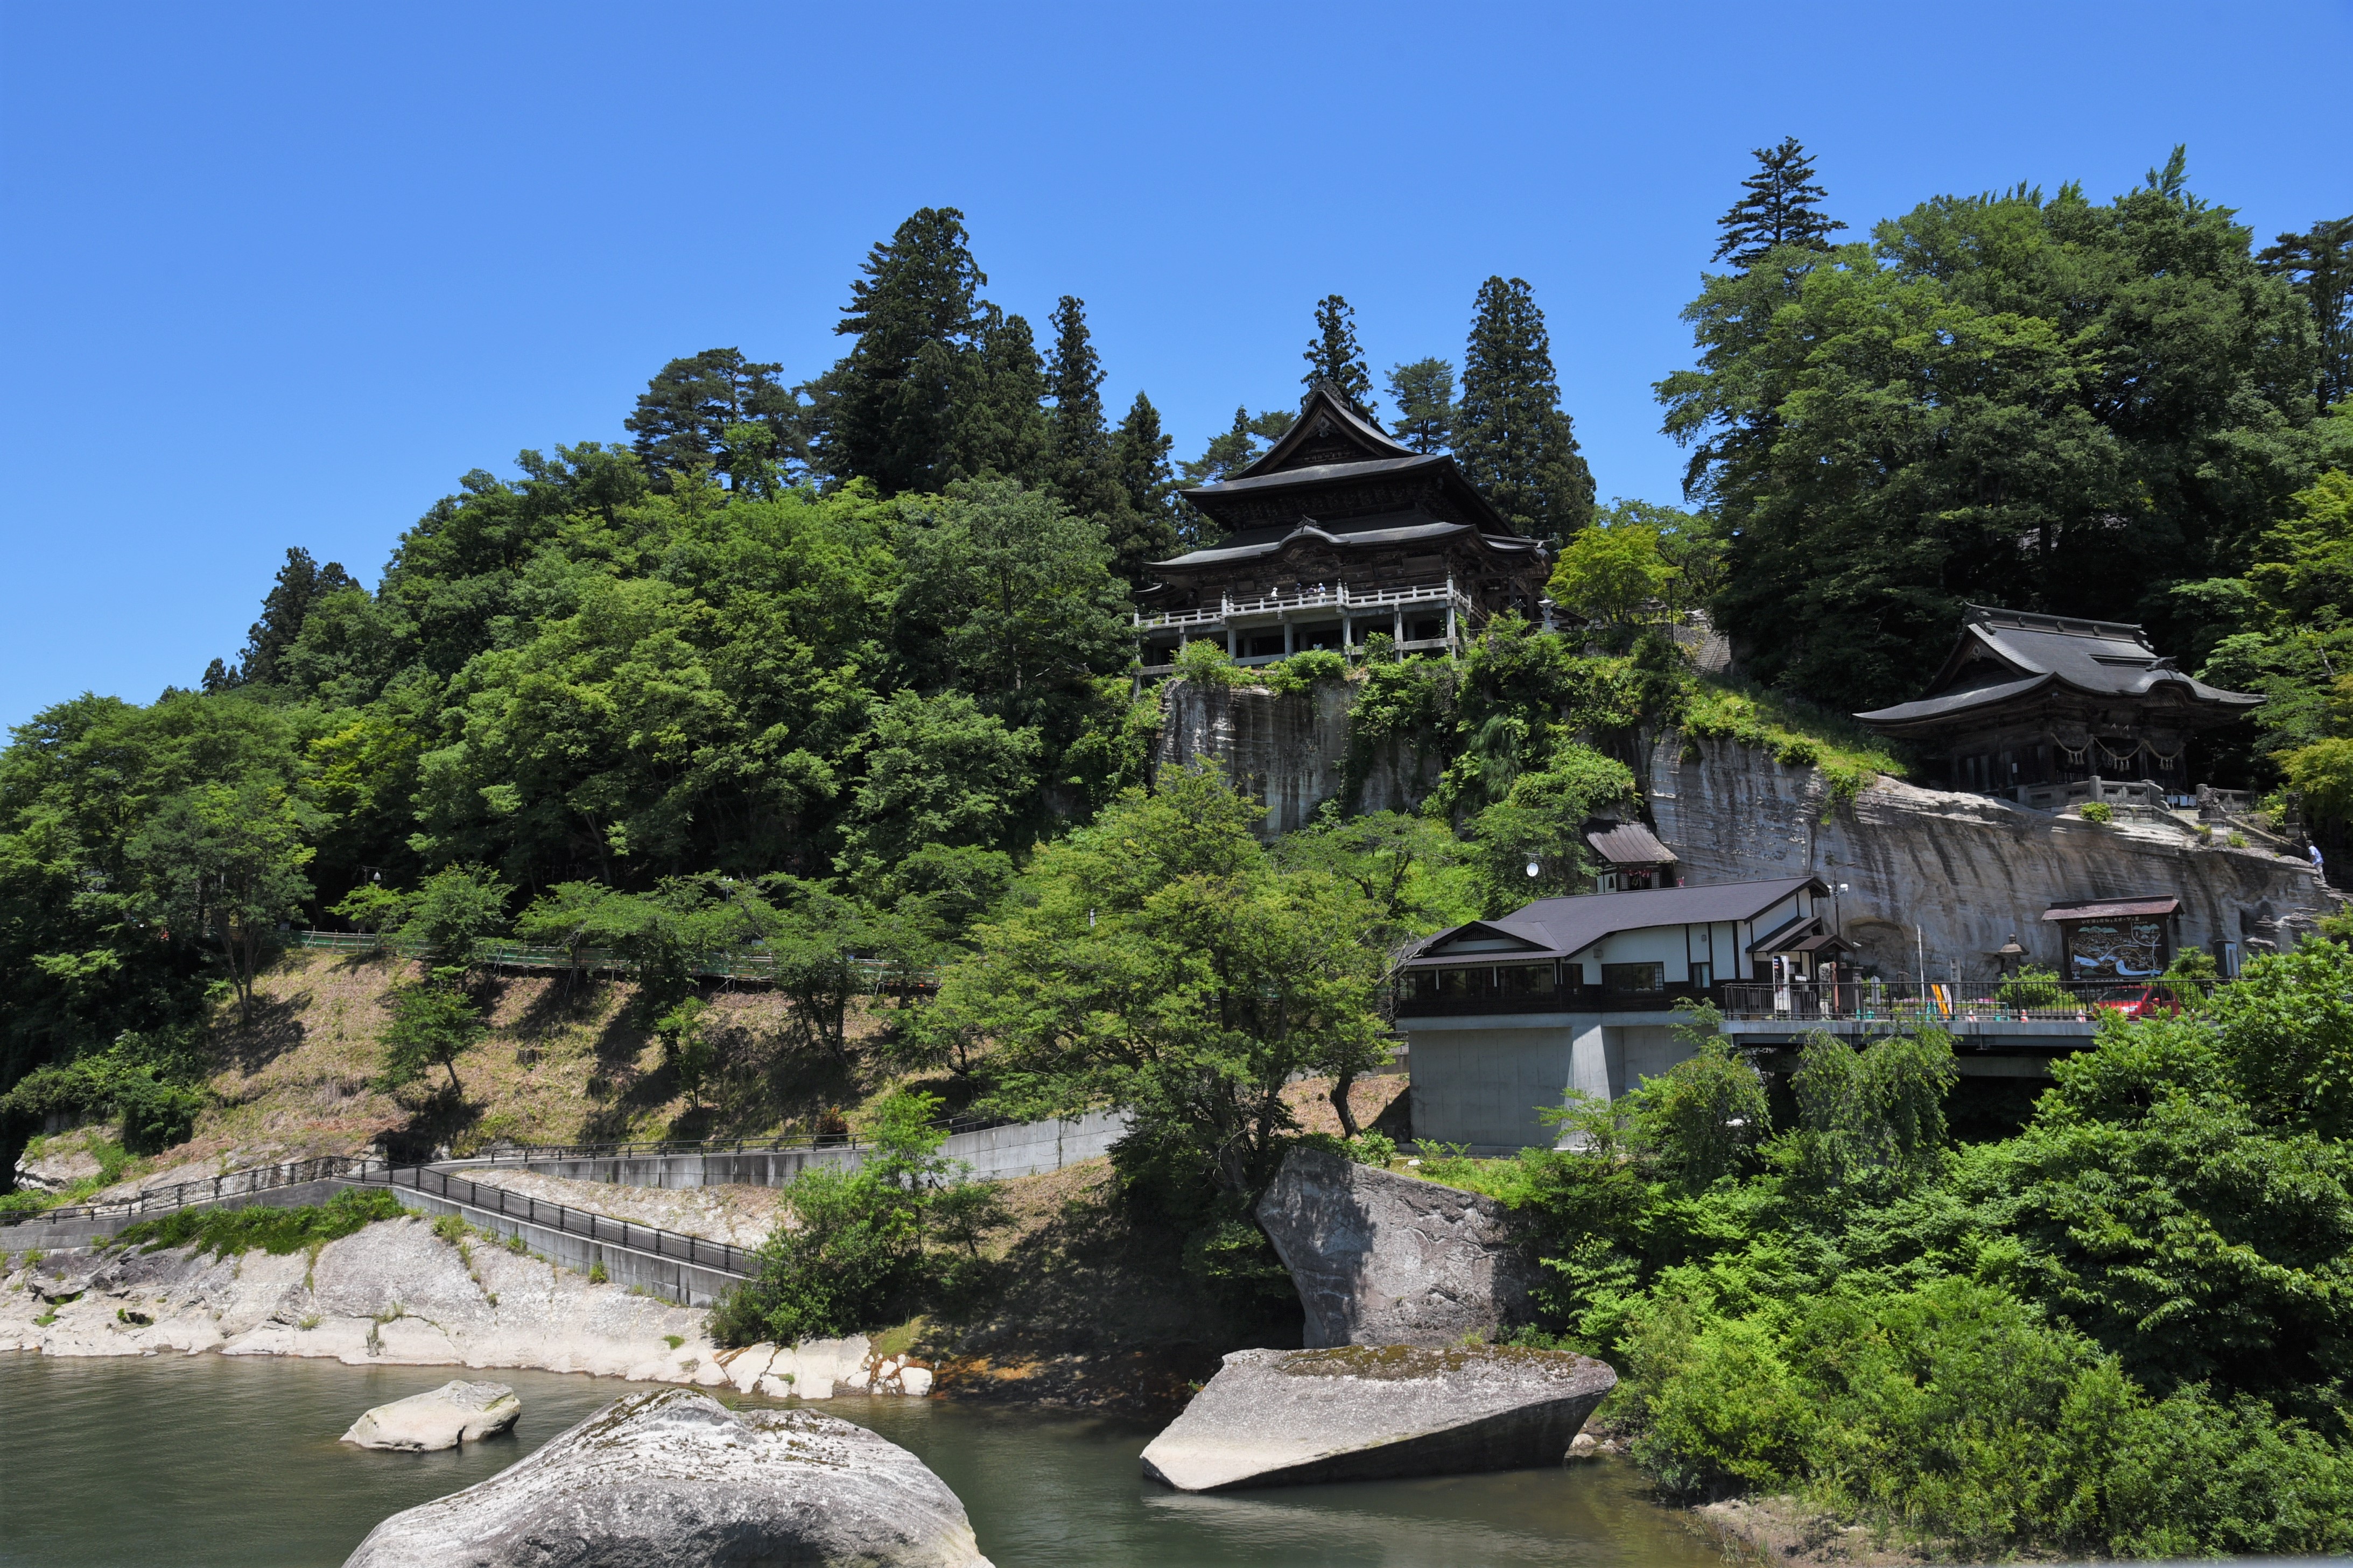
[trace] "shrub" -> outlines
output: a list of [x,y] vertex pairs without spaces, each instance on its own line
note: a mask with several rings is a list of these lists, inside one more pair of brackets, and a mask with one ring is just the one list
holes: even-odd
[[117,1247],[141,1246],[145,1252],[194,1244],[200,1252],[233,1257],[256,1248],[273,1255],[285,1255],[353,1235],[370,1223],[403,1217],[406,1213],[391,1192],[383,1188],[346,1189],[323,1205],[293,1208],[184,1209],[156,1220],[138,1222],[119,1233],[110,1245]]
[[2113,807],[2107,803],[2100,801],[2090,801],[2080,806],[2080,814],[2083,819],[2093,823],[2105,824],[2112,822],[2114,816]]
[[1198,638],[1185,643],[1173,662],[1176,679],[1206,687],[1230,686],[1247,683],[1251,678],[1220,645],[1211,639]]
[[2068,995],[2056,971],[2029,964],[2022,967],[2019,973],[2003,981],[1997,993],[1996,1000],[2001,1005],[2014,1007],[2058,1007],[2066,1005]]
[[1393,1139],[1377,1131],[1368,1130],[1359,1133],[1348,1146],[1350,1157],[1358,1163],[1379,1168],[1386,1168],[1397,1156],[1397,1144]]
[[1318,682],[1345,682],[1349,672],[1345,656],[1336,650],[1316,648],[1300,651],[1261,671],[1261,682],[1274,691],[1293,693],[1306,691]]

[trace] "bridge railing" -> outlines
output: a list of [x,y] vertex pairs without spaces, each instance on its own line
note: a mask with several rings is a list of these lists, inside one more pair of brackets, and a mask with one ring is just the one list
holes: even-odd
[[[577,950],[484,938],[475,943],[473,962],[490,967],[539,971],[559,971],[617,977],[634,974],[636,963],[605,949],[585,948]],[[296,946],[353,954],[385,952],[410,959],[422,955],[424,946],[375,933],[305,930],[291,933]],[[774,955],[749,949],[702,954],[689,961],[688,970],[698,977],[773,983],[777,966]],[[921,993],[935,989],[940,973],[936,968],[907,965],[881,958],[853,959],[870,994],[905,989]]]
[[1814,984],[1729,983],[1715,989],[1725,1018],[1750,1021],[1886,1021],[1895,1025],[2011,1021],[2093,1022],[2106,1015],[2134,1017],[2177,1012],[2202,998],[2201,987],[2161,982],[2006,982],[1997,979],[1926,984],[1862,981]]

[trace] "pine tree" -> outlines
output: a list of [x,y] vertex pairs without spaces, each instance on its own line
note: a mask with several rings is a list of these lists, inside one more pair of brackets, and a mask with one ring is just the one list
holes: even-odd
[[1589,522],[1594,513],[1595,483],[1578,447],[1569,416],[1558,407],[1559,395],[1544,319],[1525,281],[1491,277],[1480,288],[1461,377],[1461,397],[1455,409],[1453,454],[1472,482],[1520,532],[1562,544]]
[[1373,383],[1356,333],[1352,309],[1341,295],[1327,295],[1314,309],[1316,333],[1303,354],[1309,366],[1302,384],[1311,390],[1319,383],[1330,383],[1368,417],[1374,414]]
[[1126,496],[1120,481],[1111,433],[1106,428],[1100,388],[1103,375],[1083,314],[1083,300],[1063,295],[1054,311],[1055,344],[1046,371],[1046,391],[1055,404],[1050,415],[1050,479],[1069,510],[1112,525],[1125,505]]
[[1164,433],[1157,408],[1140,392],[1113,438],[1113,469],[1123,493],[1117,525],[1111,533],[1115,571],[1133,584],[1141,585],[1149,578],[1144,563],[1168,556],[1178,545],[1182,522],[1169,457],[1174,438]]
[[[671,360],[653,377],[623,425],[634,436],[633,447],[659,489],[668,489],[670,476],[705,462],[725,475],[731,490],[748,483],[763,465],[779,462],[805,468],[807,456],[797,396],[775,379],[782,365],[748,362],[738,348],[710,348],[694,356]],[[748,424],[765,431],[765,440],[729,439],[728,431]]]
[[1388,377],[1388,391],[1398,407],[1398,416],[1391,426],[1391,434],[1417,452],[1427,454],[1445,450],[1451,442],[1455,410],[1453,366],[1442,358],[1432,357],[1392,366]]
[[[259,619],[249,628],[247,645],[241,655],[235,683],[271,684],[279,680],[279,660],[296,640],[311,605],[322,595],[359,585],[338,563],[331,563],[322,569],[305,549],[289,548],[285,561],[264,601]],[[206,689],[213,689],[208,671]]]
[[987,379],[982,366],[984,330],[991,325],[977,295],[987,280],[972,258],[960,210],[924,208],[906,219],[889,240],[872,246],[836,331],[857,339],[851,352],[834,367],[822,402],[817,451],[823,468],[835,479],[865,478],[887,496],[907,490],[935,490],[951,477],[957,459],[992,443],[978,432],[958,432],[959,411]]
[[1828,193],[1813,182],[1813,163],[1795,137],[1787,137],[1777,148],[1752,150],[1760,165],[1757,173],[1742,183],[1746,195],[1718,220],[1721,237],[1711,260],[1729,260],[1744,269],[1776,247],[1795,246],[1816,250],[1831,249],[1830,234],[1848,227],[1844,223],[1828,219],[1817,206]]
[[2318,223],[2306,234],[2283,233],[2276,243],[2258,253],[2257,261],[2265,272],[2286,279],[2313,312],[2320,342],[2318,394],[2324,408],[2353,396],[2353,216]]
[[1218,483],[1241,471],[1261,454],[1256,435],[1252,429],[1252,419],[1245,406],[1238,406],[1231,428],[1211,439],[1200,458],[1179,463],[1187,483],[1195,486]]
[[1029,321],[1018,314],[1008,315],[984,301],[971,370],[961,379],[963,394],[952,409],[948,455],[938,469],[942,483],[994,473],[1034,488],[1049,479],[1051,434],[1042,403],[1048,384]]

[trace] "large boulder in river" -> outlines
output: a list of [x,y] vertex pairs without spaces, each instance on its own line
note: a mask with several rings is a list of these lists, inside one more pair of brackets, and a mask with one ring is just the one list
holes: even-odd
[[1617,1379],[1607,1364],[1567,1352],[1482,1346],[1446,1349],[1355,1346],[1303,1351],[1247,1350],[1226,1355],[1221,1370],[1141,1455],[1145,1475],[1181,1490],[1196,1491],[1558,1466],[1579,1428]]
[[1379,1170],[1310,1145],[1293,1148],[1256,1208],[1257,1216],[1294,1279],[1305,1313],[1304,1344],[1312,1348],[1356,1344],[1446,1346],[1472,1335],[1490,1336],[1526,1320],[1529,1301],[1526,1264],[1506,1234],[1504,1206],[1492,1199],[1425,1180]]
[[961,1502],[915,1456],[860,1426],[805,1409],[729,1411],[705,1394],[675,1389],[623,1397],[486,1482],[385,1519],[347,1561],[345,1568],[704,1568],[715,1565],[855,1563],[878,1568],[987,1568]]
[[512,1429],[522,1413],[521,1402],[510,1385],[487,1382],[450,1381],[440,1388],[375,1407],[363,1414],[340,1440],[364,1447],[411,1451],[434,1451],[480,1440]]

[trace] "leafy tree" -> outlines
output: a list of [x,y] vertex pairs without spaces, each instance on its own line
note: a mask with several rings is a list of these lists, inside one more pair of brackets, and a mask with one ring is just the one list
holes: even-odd
[[320,567],[305,549],[289,548],[286,560],[263,604],[261,616],[250,628],[233,684],[275,685],[285,678],[280,663],[300,637],[313,605],[326,596],[357,589],[357,584],[338,563]]
[[[1464,827],[1472,845],[1472,861],[1485,915],[1501,916],[1534,900],[1584,891],[1595,868],[1584,838],[1585,826],[1603,808],[1630,801],[1636,786],[1630,771],[1614,759],[1573,741],[1556,743],[1542,767],[1516,774],[1501,798],[1481,810]],[[1531,862],[1539,868],[1535,877],[1525,874]]]
[[1591,620],[1608,624],[1625,624],[1644,616],[1653,603],[1663,595],[1676,574],[1660,549],[1660,535],[1641,521],[1626,521],[1612,526],[1586,528],[1562,551],[1546,588],[1555,602]]
[[1758,171],[1742,183],[1745,195],[1717,223],[1722,235],[1711,260],[1728,260],[1744,270],[1778,247],[1790,247],[1817,251],[1831,250],[1830,234],[1848,227],[1844,223],[1830,219],[1819,209],[1827,191],[1814,182],[1813,162],[1794,137],[1786,137],[1776,148],[1753,150]]
[[393,1090],[414,1083],[436,1067],[448,1072],[450,1096],[463,1095],[454,1063],[488,1032],[480,1009],[462,988],[463,969],[447,966],[435,968],[427,980],[396,986],[390,1004],[390,1017],[382,1037],[385,1052],[384,1085]]
[[1261,454],[1247,407],[1237,406],[1231,428],[1212,438],[1201,458],[1180,464],[1187,482],[1195,486],[1219,483],[1240,473]]
[[836,331],[857,339],[850,353],[836,367],[820,410],[817,450],[820,464],[837,479],[865,478],[883,495],[936,489],[949,478],[958,437],[959,415],[979,378],[980,339],[985,321],[978,291],[987,281],[972,258],[961,212],[954,208],[923,208],[901,224],[891,239],[872,246]]
[[1330,384],[1369,418],[1375,411],[1372,379],[1356,334],[1353,308],[1340,295],[1332,294],[1320,300],[1315,308],[1315,332],[1303,355],[1309,367],[1301,381],[1311,391],[1319,384]]
[[1860,1049],[1820,1031],[1810,1037],[1791,1081],[1800,1118],[1794,1142],[1800,1169],[1810,1182],[1825,1190],[1875,1184],[1901,1191],[1917,1185],[1937,1173],[1947,1132],[1944,1101],[1957,1076],[1948,1037],[1932,1027],[1881,1038]]
[[1712,605],[1718,626],[1748,647],[1751,673],[1825,703],[1860,709],[1915,697],[1968,601],[2029,605],[2069,615],[2150,622],[2162,647],[2179,623],[2160,584],[2233,570],[2291,492],[2309,484],[2339,437],[2312,423],[2306,394],[2313,368],[2310,317],[2283,282],[2263,278],[2247,252],[2247,230],[2180,190],[2179,164],[2143,189],[2095,206],[2076,188],[1935,200],[1876,229],[1873,246],[1788,254],[1785,264],[1712,278],[1689,310],[1702,363],[1659,384],[1669,433],[1695,447],[1686,492],[1706,503],[1731,542],[1725,585]]
[[1399,410],[1390,433],[1418,453],[1433,453],[1446,449],[1451,443],[1455,417],[1453,366],[1443,358],[1431,357],[1392,366],[1388,376],[1388,391]]
[[1772,1130],[1764,1082],[1753,1063],[1740,1056],[1720,1030],[1721,1013],[1704,1001],[1692,1009],[1693,1022],[1676,1026],[1676,1033],[1695,1053],[1643,1082],[1626,1096],[1623,1110],[1635,1146],[1646,1160],[1687,1189],[1704,1189],[1722,1177],[1739,1174],[1749,1165]]
[[936,1005],[948,1024],[995,1040],[998,1102],[1031,1112],[1070,1114],[1103,1105],[1134,1112],[1140,1145],[1159,1148],[1235,1200],[1253,1196],[1272,1175],[1293,1119],[1281,1090],[1296,1074],[1362,1072],[1378,1059],[1381,1027],[1374,999],[1380,961],[1365,938],[1370,911],[1326,875],[1278,868],[1251,832],[1262,812],[1212,771],[1164,776],[1159,795],[1126,794],[1093,823],[1040,851],[1030,876],[1032,897],[984,931],[981,953],[948,972]]
[[928,699],[901,690],[875,716],[865,779],[855,793],[845,837],[844,858],[863,882],[883,878],[910,856],[924,848],[981,847],[1001,842],[1027,808],[1036,785],[1039,742],[1035,731],[1011,729],[961,691],[945,691]]
[[1464,359],[1461,395],[1453,421],[1453,452],[1471,479],[1520,532],[1562,543],[1589,522],[1594,508],[1594,485],[1567,415],[1558,408],[1559,394],[1543,316],[1525,281],[1492,277],[1481,286]]
[[478,942],[499,932],[505,922],[505,905],[514,889],[481,866],[452,867],[425,878],[405,911],[397,931],[401,941],[417,945],[430,966],[466,969],[473,964]]
[[864,900],[838,894],[818,884],[788,878],[774,878],[766,884],[777,900],[772,906],[748,905],[758,923],[761,938],[775,964],[775,983],[809,1038],[839,1061],[848,1060],[846,1020],[849,1005],[871,983],[860,958],[898,956],[885,951],[894,945],[892,935]]
[[652,377],[623,424],[633,434],[633,450],[658,485],[666,487],[674,476],[702,465],[726,474],[729,489],[758,488],[763,464],[791,461],[806,466],[807,452],[798,398],[776,380],[781,364],[752,363],[736,348],[711,348],[692,356],[672,360]]
[[684,998],[655,1022],[654,1032],[661,1041],[667,1064],[672,1068],[681,1089],[687,1094],[691,1110],[701,1110],[702,1092],[716,1064],[717,1049],[711,1034],[708,1003],[700,997]]
[[1143,585],[1148,575],[1145,563],[1176,552],[1187,508],[1177,500],[1169,458],[1174,439],[1163,432],[1159,413],[1141,390],[1113,438],[1113,462],[1124,499],[1110,532],[1114,573],[1133,585]]
[[1134,657],[1126,595],[1109,569],[1109,552],[1099,525],[1069,513],[1053,497],[997,479],[955,485],[945,497],[910,507],[900,547],[905,565],[897,607],[904,656],[927,684],[954,683],[1014,725],[1036,721],[1060,697],[1074,700],[1091,677],[1124,668]]
[[901,1320],[931,1280],[925,1244],[934,1232],[950,1244],[971,1246],[993,1226],[988,1200],[971,1198],[961,1165],[939,1153],[946,1131],[933,1122],[940,1103],[935,1096],[901,1092],[881,1100],[861,1136],[864,1160],[853,1168],[827,1167],[807,1171],[786,1191],[796,1225],[778,1228],[760,1250],[757,1274],[712,1310],[712,1332],[729,1345],[838,1337]]
[[302,842],[301,823],[293,804],[271,787],[256,783],[238,786],[208,784],[185,792],[166,802],[130,847],[130,856],[153,890],[157,915],[166,926],[203,935],[216,946],[234,984],[242,1019],[250,1022],[258,972],[281,945],[280,926],[299,910],[313,891],[302,870],[315,852]]
[[2325,406],[2353,397],[2353,216],[2317,223],[2308,232],[2280,234],[2276,243],[2258,253],[2257,263],[2267,274],[2286,279],[2310,308],[2320,339],[2317,399]]

